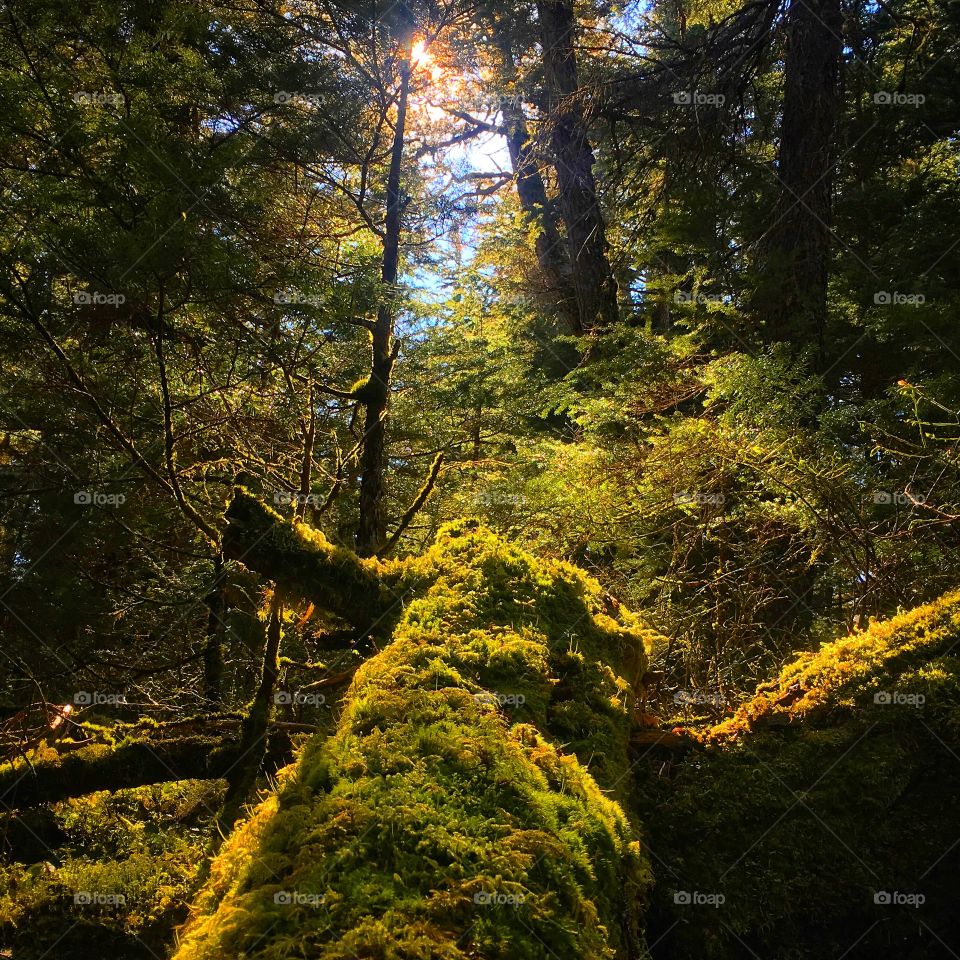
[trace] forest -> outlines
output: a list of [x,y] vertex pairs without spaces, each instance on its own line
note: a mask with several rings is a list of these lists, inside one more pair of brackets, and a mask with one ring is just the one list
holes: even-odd
[[960,0],[1,0],[0,46],[0,958],[39,960],[957,960],[960,940]]

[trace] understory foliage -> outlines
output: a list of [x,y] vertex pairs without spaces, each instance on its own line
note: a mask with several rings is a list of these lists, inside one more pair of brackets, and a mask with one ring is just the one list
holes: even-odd
[[0,937],[17,958],[38,960],[55,950],[58,956],[78,960],[94,955],[113,956],[121,960],[141,960],[164,953],[196,892],[212,834],[214,816],[223,796],[223,781],[202,780],[169,782],[126,790],[104,791],[73,798],[17,818],[7,815],[0,825],[10,862],[0,870]]
[[905,380],[869,403],[854,401],[823,411],[824,384],[787,350],[778,347],[758,353],[704,354],[693,337],[665,339],[643,328],[620,331],[595,348],[591,361],[526,400],[529,412],[558,411],[565,419],[563,430],[530,432],[505,450],[502,441],[491,439],[487,457],[443,491],[434,508],[440,515],[480,510],[491,525],[537,552],[564,556],[585,567],[628,604],[643,611],[671,641],[656,653],[657,667],[667,671],[669,692],[696,690],[729,707],[795,652],[868,618],[929,600],[956,585],[960,572],[955,516],[960,505],[956,453],[960,425],[936,395]]

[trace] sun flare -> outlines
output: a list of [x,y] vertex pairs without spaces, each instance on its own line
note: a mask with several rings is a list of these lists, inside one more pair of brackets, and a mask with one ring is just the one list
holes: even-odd
[[443,78],[444,72],[443,68],[436,60],[433,54],[429,51],[427,41],[423,39],[416,40],[411,49],[411,63],[413,67],[429,71],[431,81],[437,83]]
[[416,66],[430,66],[434,58],[427,48],[427,43],[423,38],[414,42],[411,51],[411,62]]

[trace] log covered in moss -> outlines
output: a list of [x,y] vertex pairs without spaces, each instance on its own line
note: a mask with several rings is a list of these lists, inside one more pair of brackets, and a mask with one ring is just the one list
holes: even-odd
[[651,941],[663,937],[655,958],[730,960],[747,956],[786,960],[798,957],[841,957],[858,960],[880,956],[930,958],[955,956],[960,944],[960,924],[955,903],[960,871],[960,595],[953,593],[798,657],[723,722],[699,732],[704,749],[684,761],[671,781],[641,781],[647,830],[659,870],[648,922]]
[[651,874],[628,803],[632,686],[624,675],[637,675],[644,662],[645,628],[624,611],[608,616],[599,584],[569,565],[538,560],[469,521],[449,525],[423,557],[390,563],[364,563],[342,578],[343,561],[302,527],[283,526],[268,549],[249,549],[250,516],[265,516],[247,501],[242,522],[232,508],[230,541],[267,575],[282,580],[290,549],[306,551],[294,566],[295,589],[317,601],[344,587],[349,600],[328,601],[329,608],[351,613],[365,597],[380,605],[385,595],[404,599],[391,606],[389,642],[356,673],[335,734],[311,739],[279,788],[226,843],[184,932],[176,960],[211,960],[234,956],[345,958],[458,958],[641,957],[640,909]]
[[118,744],[94,743],[65,753],[51,747],[31,757],[29,763],[20,760],[0,766],[0,801],[5,809],[27,808],[105,790],[114,790],[170,781],[193,779],[209,780],[225,777],[238,760],[239,735],[236,731],[228,733],[163,736],[157,733],[126,739]]
[[224,555],[283,584],[284,588],[303,598],[311,600],[322,610],[337,615],[359,630],[367,630],[395,608],[400,597],[382,582],[382,565],[373,559],[363,560],[351,552],[333,544],[319,531],[303,523],[284,521],[278,513],[241,488],[237,490],[226,514],[229,522],[223,538]]

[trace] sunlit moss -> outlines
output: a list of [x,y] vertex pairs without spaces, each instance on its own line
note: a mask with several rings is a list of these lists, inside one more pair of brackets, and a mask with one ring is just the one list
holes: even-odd
[[[738,958],[750,954],[776,960],[805,956],[841,956],[862,936],[852,957],[900,954],[926,924],[926,939],[957,942],[954,895],[958,858],[955,846],[960,798],[960,593],[952,593],[798,657],[724,722],[698,731],[703,747],[682,763],[669,782],[640,778],[648,812],[645,825],[659,863],[658,883],[650,914],[651,938],[670,928],[671,958]],[[674,900],[675,894],[694,891],[726,897],[721,907],[698,907]],[[892,906],[874,898],[892,891],[924,897],[924,906]]]
[[379,565],[381,588],[397,596],[396,624],[388,644],[357,671],[334,736],[312,738],[280,787],[233,836],[216,861],[176,957],[180,960],[237,956],[342,958],[625,957],[638,943],[638,910],[651,873],[623,804],[629,784],[630,685],[621,674],[644,664],[644,627],[625,614],[606,614],[599,584],[569,565],[538,560],[467,520],[444,527],[434,547],[418,558]]

